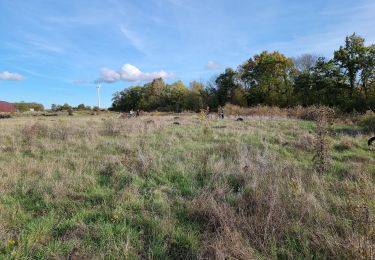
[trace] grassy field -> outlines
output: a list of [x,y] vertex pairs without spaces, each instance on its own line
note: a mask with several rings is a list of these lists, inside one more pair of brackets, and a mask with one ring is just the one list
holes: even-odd
[[353,126],[335,124],[335,135],[329,136],[329,170],[323,174],[316,171],[315,148],[316,142],[315,123],[282,117],[248,117],[242,123],[231,119],[219,120],[201,120],[198,115],[164,116],[147,116],[135,119],[122,119],[116,113],[96,116],[37,117],[4,119],[0,121],[0,259],[271,259],[319,259],[323,258],[350,259],[371,259],[375,254],[375,181],[375,150],[371,150],[365,142],[369,136]]

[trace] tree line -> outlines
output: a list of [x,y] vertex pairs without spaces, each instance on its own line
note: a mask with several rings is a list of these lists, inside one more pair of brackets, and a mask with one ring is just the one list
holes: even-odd
[[188,88],[180,80],[171,84],[167,84],[160,78],[140,86],[133,86],[114,94],[113,99],[112,110],[119,111],[128,111],[132,109],[168,111],[180,112],[184,110],[198,111],[202,108],[208,106],[213,109],[229,103],[245,107],[250,106],[262,105],[284,107],[322,105],[338,108],[345,112],[375,110],[375,44],[365,45],[365,39],[355,34],[346,37],[344,45],[333,53],[333,58],[329,59],[311,54],[305,54],[298,57],[290,58],[277,51],[271,52],[265,51],[250,58],[236,69],[228,68],[211,81],[204,84],[193,80]]
[[56,104],[52,104],[51,106],[51,110],[55,112],[60,111],[77,110],[98,110],[98,108],[96,107],[87,106],[82,103],[75,107],[68,104],[69,103],[65,103],[62,105]]
[[15,106],[18,111],[22,112],[31,111],[29,110],[38,111],[44,111],[44,106],[42,104],[33,102],[25,102],[21,101],[23,102],[14,103]]

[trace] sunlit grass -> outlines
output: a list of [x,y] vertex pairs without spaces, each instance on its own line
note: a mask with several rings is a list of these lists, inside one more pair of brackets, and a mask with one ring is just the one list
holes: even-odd
[[221,259],[228,257],[239,259],[262,258],[351,258],[369,257],[373,254],[375,238],[373,217],[375,212],[374,153],[366,144],[367,133],[352,135],[350,131],[341,131],[343,126],[336,126],[336,135],[330,136],[330,149],[331,165],[328,172],[318,175],[314,162],[315,126],[313,122],[284,118],[248,117],[242,123],[230,118],[222,121],[200,119],[198,115],[144,117],[133,119],[118,118],[118,114],[106,114],[99,116],[82,116],[47,118],[19,118],[0,120],[0,147],[0,258],[53,258],[64,259],[68,257],[128,259],[148,258],[157,259],[191,259],[207,257]]

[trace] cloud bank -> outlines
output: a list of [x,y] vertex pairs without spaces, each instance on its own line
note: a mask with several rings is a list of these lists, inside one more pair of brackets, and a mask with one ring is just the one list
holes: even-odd
[[0,72],[0,80],[12,80],[19,81],[24,79],[25,78],[21,75],[17,73],[7,72],[9,71],[3,71],[5,72]]
[[147,81],[152,80],[156,78],[161,78],[165,79],[170,78],[173,76],[171,73],[166,72],[162,70],[158,72],[143,72],[133,65],[129,64],[124,64],[121,69],[122,70],[116,71],[111,69],[105,68],[101,69],[101,73],[100,81],[109,83],[113,83],[121,80],[124,81],[130,82],[143,81]]

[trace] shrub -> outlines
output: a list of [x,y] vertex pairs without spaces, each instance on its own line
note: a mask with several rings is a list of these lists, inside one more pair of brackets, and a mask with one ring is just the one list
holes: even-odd
[[288,110],[277,107],[262,106],[248,107],[250,108],[242,107],[230,104],[226,104],[224,108],[224,111],[226,115],[230,115],[239,116],[239,115],[244,116],[268,116],[272,117],[279,116],[284,116],[284,117],[288,116]]
[[312,110],[311,114],[315,120],[317,125],[316,131],[317,135],[316,144],[315,146],[316,152],[315,158],[317,162],[318,171],[321,173],[326,172],[328,168],[330,159],[329,158],[329,141],[328,137],[332,132],[332,128],[333,120],[335,112],[334,110],[328,107],[323,106],[321,107],[316,107]]
[[315,120],[316,114],[317,106],[306,107],[298,106],[293,108],[288,109],[288,113],[289,117],[297,118],[300,119],[304,120],[308,120],[312,121]]
[[375,132],[375,113],[373,112],[368,112],[364,115],[362,117],[361,115],[357,124],[361,127],[362,127],[364,131],[369,132]]
[[35,122],[34,124],[28,125],[24,127],[21,131],[23,136],[25,139],[26,140],[31,140],[37,138],[44,138],[48,136],[49,130],[48,126],[46,124],[39,122]]
[[112,136],[116,136],[120,134],[121,132],[121,126],[120,121],[113,119],[106,119],[108,120],[104,120],[103,124],[103,128],[102,133],[104,135]]
[[0,114],[0,119],[8,119],[12,117],[11,114],[1,113]]

